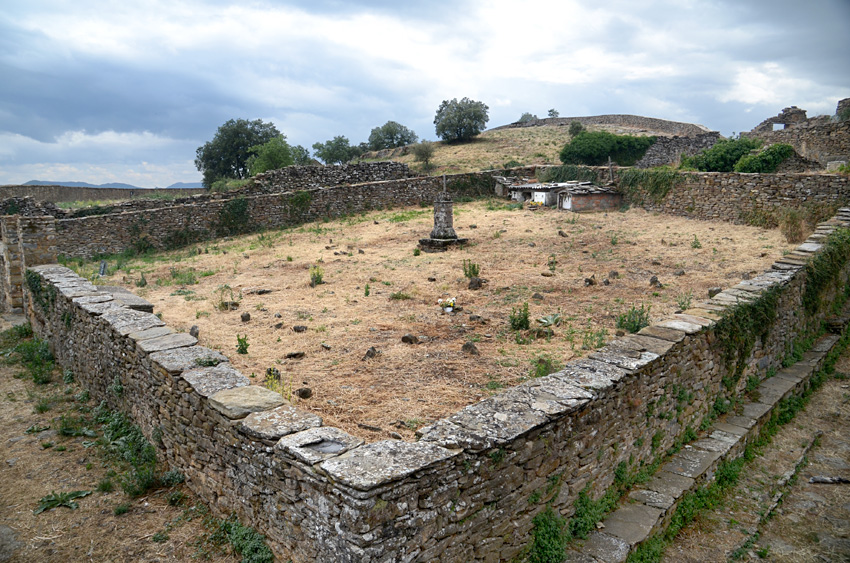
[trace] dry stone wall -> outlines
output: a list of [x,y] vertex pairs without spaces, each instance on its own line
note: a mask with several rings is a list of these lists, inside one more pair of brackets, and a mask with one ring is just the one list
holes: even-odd
[[110,200],[119,200],[162,195],[170,196],[200,194],[206,192],[205,188],[167,189],[133,189],[111,188],[77,187],[51,185],[47,186],[35,185],[6,185],[0,187],[0,199],[16,197],[30,197],[38,201],[62,202]]
[[834,174],[757,174],[701,172],[697,173],[683,173],[685,182],[671,189],[659,203],[647,198],[641,205],[649,210],[699,219],[716,220],[738,223],[746,223],[748,219],[762,213],[781,209],[820,206],[840,206],[850,202],[850,176]]
[[634,166],[638,168],[650,168],[660,166],[679,165],[682,156],[691,156],[703,150],[710,148],[719,140],[720,136],[718,132],[711,132],[689,137],[658,137],[655,142],[650,146],[645,154]]
[[[410,205],[431,204],[443,187],[442,179],[435,177],[419,177],[285,192],[222,194],[194,198],[154,209],[131,210],[113,213],[58,219],[56,223],[58,253],[68,257],[92,257],[100,254],[119,253],[138,246],[141,242],[155,248],[168,248],[224,235],[285,227],[328,217],[337,217],[390,207]],[[493,194],[494,181],[489,173],[454,175],[447,180],[447,188],[454,196],[477,196]]]
[[[843,210],[801,246],[758,277],[743,282],[688,310],[613,342],[555,374],[532,380],[472,405],[421,430],[418,442],[386,441],[367,444],[286,404],[279,395],[253,386],[218,353],[198,345],[193,337],[169,329],[153,314],[132,310],[65,268],[54,265],[33,266],[26,272],[26,308],[36,333],[49,342],[60,363],[71,368],[95,398],[132,415],[148,437],[158,436],[162,456],[187,475],[187,483],[220,514],[234,513],[267,535],[277,555],[297,561],[383,562],[411,561],[509,561],[529,545],[534,517],[548,506],[568,518],[581,491],[598,498],[614,481],[615,469],[623,463],[630,470],[653,460],[708,414],[718,394],[741,391],[750,376],[761,378],[780,363],[793,343],[818,329],[848,277],[847,264],[837,270],[825,286],[809,286],[804,265],[821,251],[831,231],[850,226],[850,210]],[[752,345],[741,347],[739,322],[749,324],[758,312],[763,323],[749,326]]]
[[586,126],[591,125],[610,125],[627,127],[631,129],[641,129],[647,132],[681,136],[696,136],[711,132],[707,128],[701,125],[671,121],[655,118],[624,114],[593,116],[545,118],[523,122],[516,122],[511,124],[493,128],[492,130],[511,128],[531,127],[544,125],[569,126],[573,121],[577,121]]
[[[783,143],[791,145],[805,159],[816,161],[824,168],[831,161],[850,161],[850,120],[845,117],[843,121],[839,121],[840,117],[829,118],[824,116],[806,119],[806,111],[793,107],[784,109],[777,117],[766,120],[751,131],[741,135],[762,139],[766,144]],[[848,105],[848,100],[841,100],[836,111],[839,116]],[[785,129],[772,130],[774,124],[785,124]]]

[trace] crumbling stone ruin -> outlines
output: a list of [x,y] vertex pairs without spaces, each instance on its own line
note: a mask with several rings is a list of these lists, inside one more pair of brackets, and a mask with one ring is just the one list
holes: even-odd
[[741,135],[762,139],[766,144],[783,143],[791,145],[800,156],[807,160],[817,162],[820,168],[834,168],[839,163],[847,163],[850,159],[850,118],[847,111],[850,106],[850,98],[839,101],[834,116],[820,116],[809,119],[805,110],[793,106],[783,109],[777,116],[766,119],[750,131]]

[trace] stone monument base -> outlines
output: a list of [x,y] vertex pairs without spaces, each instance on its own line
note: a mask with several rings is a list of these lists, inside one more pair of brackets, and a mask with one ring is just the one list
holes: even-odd
[[419,247],[425,252],[429,252],[433,253],[440,252],[445,252],[450,246],[457,245],[462,245],[468,242],[468,238],[455,238],[447,239],[427,238],[419,239]]

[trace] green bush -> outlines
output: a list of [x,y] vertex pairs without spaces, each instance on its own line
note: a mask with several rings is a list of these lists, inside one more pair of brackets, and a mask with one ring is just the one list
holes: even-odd
[[580,121],[572,121],[569,126],[569,133],[571,137],[575,137],[586,130],[584,126]]
[[576,136],[560,151],[560,159],[565,164],[580,164],[592,166],[602,165],[607,163],[609,155],[613,161],[622,166],[630,166],[642,158],[646,151],[655,141],[656,137],[639,137],[624,135],[615,135],[604,131],[594,132],[583,131]]
[[465,277],[469,278],[478,277],[480,273],[480,266],[470,260],[463,259],[463,272]]
[[616,322],[616,326],[631,333],[635,333],[639,331],[650,324],[649,319],[650,306],[645,306],[642,304],[638,307],[633,306],[627,311],[619,316]]
[[791,145],[785,144],[774,144],[767,147],[755,154],[749,154],[744,156],[735,164],[734,169],[736,172],[747,173],[774,173],[781,163],[793,155],[795,151]]
[[310,286],[315,287],[323,283],[323,271],[321,267],[317,265],[310,267]]
[[744,137],[734,139],[721,139],[711,147],[702,151],[691,157],[683,157],[681,167],[703,171],[718,172],[732,172],[737,162],[751,151],[760,147],[763,142],[759,139]]
[[236,349],[238,354],[248,354],[248,346],[249,348],[248,338],[247,334],[243,336],[237,335],[237,344]]
[[528,304],[526,301],[520,309],[513,308],[509,318],[510,326],[512,330],[528,330],[530,327],[529,311]]

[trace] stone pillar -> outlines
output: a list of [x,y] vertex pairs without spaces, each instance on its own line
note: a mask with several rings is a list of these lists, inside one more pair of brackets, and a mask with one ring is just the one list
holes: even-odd
[[447,192],[443,192],[437,195],[434,205],[434,227],[430,234],[430,239],[458,239],[453,227],[453,202],[451,197]]
[[19,235],[17,225],[17,216],[0,216],[0,238],[2,238],[3,264],[3,269],[0,275],[2,277],[3,311],[9,313],[23,313],[22,274],[23,276],[21,250],[19,242]]
[[17,224],[19,236],[19,242],[24,263],[23,268],[39,265],[56,263],[55,228],[55,218],[51,216],[43,217],[18,217]]

